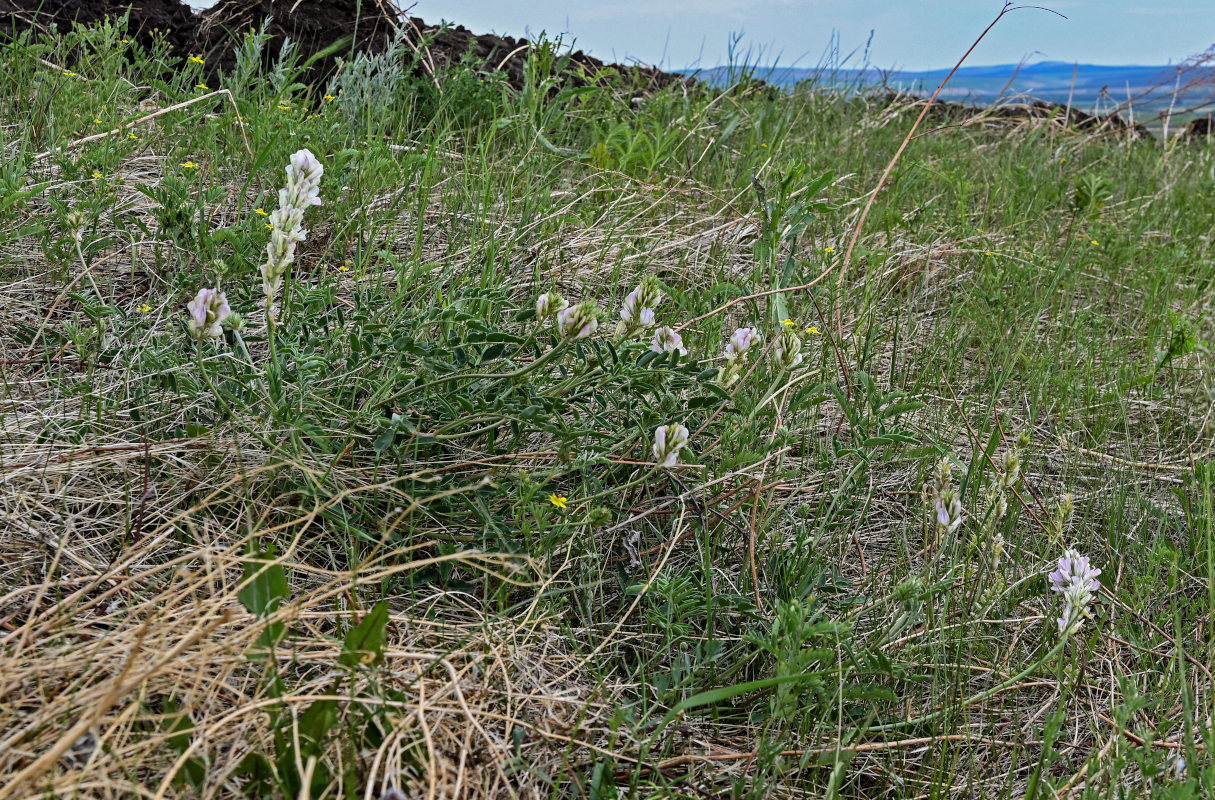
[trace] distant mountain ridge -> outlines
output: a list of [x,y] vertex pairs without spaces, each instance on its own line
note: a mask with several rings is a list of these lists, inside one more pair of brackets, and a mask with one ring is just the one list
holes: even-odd
[[[1184,68],[1177,66],[1076,64],[1058,61],[1042,61],[1037,63],[967,66],[959,69],[940,96],[951,100],[985,105],[1003,99],[1027,96],[1058,103],[1069,103],[1087,111],[1109,111],[1133,97],[1135,113],[1156,114],[1168,109],[1171,103],[1178,112],[1215,99],[1215,67]],[[808,80],[839,88],[858,86],[883,86],[914,94],[930,94],[949,72],[948,68],[929,70],[900,70],[758,67],[749,69],[750,75],[779,86],[791,86]],[[712,83],[720,83],[739,73],[737,68],[718,67],[707,70],[687,71]]]

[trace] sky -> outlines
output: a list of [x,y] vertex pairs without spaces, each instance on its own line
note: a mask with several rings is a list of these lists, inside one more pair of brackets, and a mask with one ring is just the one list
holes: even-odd
[[[869,61],[875,67],[920,70],[952,66],[1001,9],[1003,0],[581,0],[574,2],[551,0],[417,0],[409,12],[433,24],[444,18],[479,33],[492,32],[520,37],[537,33],[562,34],[578,48],[610,62],[635,60],[668,68],[709,67],[727,63],[731,34],[742,36],[737,52],[751,51],[747,63],[810,67],[829,62],[834,47],[842,58],[853,50],[858,54],[847,66],[855,66],[872,33]],[[990,32],[966,63],[988,65],[1047,60],[1112,65],[1155,65],[1174,64],[1215,44],[1215,0],[1036,0],[1057,13],[1029,8],[1011,12]]]

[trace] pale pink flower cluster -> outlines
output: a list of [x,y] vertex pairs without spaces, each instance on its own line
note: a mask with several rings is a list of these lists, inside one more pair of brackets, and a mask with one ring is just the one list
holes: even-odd
[[657,279],[652,276],[647,275],[626,297],[620,312],[621,321],[617,324],[616,335],[622,337],[630,336],[640,331],[652,328],[656,323],[656,310],[665,298],[661,285]]
[[1064,606],[1062,615],[1057,620],[1060,632],[1066,634],[1078,628],[1085,618],[1091,617],[1090,607],[1095,593],[1101,588],[1097,578],[1102,571],[1091,566],[1089,557],[1081,555],[1076,549],[1068,549],[1058,561],[1057,569],[1048,575],[1051,590],[1063,595]]
[[725,348],[724,354],[727,364],[719,370],[718,380],[724,388],[728,388],[734,385],[741,377],[745,370],[747,353],[752,348],[757,346],[762,340],[762,336],[758,329],[752,328],[740,328],[735,330]]
[[668,353],[677,352],[682,356],[686,355],[688,351],[684,345],[680,334],[669,326],[661,326],[655,330],[649,350],[658,353]]
[[222,324],[231,314],[231,310],[227,302],[225,293],[215,289],[204,288],[199,290],[195,297],[187,303],[188,317],[187,324],[191,336],[197,341],[222,336]]

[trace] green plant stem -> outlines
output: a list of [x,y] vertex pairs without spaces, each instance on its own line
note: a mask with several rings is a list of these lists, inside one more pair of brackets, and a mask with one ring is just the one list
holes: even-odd
[[580,506],[607,495],[618,493],[628,488],[630,488],[643,482],[658,471],[659,467],[655,466],[650,469],[631,481],[624,484],[612,487],[584,498],[580,498],[578,502]]
[[272,451],[275,446],[259,431],[255,430],[237,416],[214,384],[207,370],[202,354],[202,347],[201,342],[196,342],[195,348],[196,360],[200,372],[207,386],[224,412],[231,420],[244,429]]
[[412,387],[393,394],[371,405],[367,410],[372,410],[380,408],[395,402],[405,396],[455,380],[466,379],[470,380],[487,379],[515,379],[535,370],[551,361],[559,352],[563,352],[567,346],[567,342],[562,341],[532,362],[517,370],[506,373],[466,373],[450,375],[435,379],[419,386]]
[[1064,648],[1069,638],[1070,634],[1061,637],[1060,641],[1042,657],[1020,672],[997,685],[963,700],[958,709],[944,709],[913,719],[867,728],[865,732],[882,732],[899,730],[936,720],[955,710],[965,709],[983,701],[1012,686],[1059,654]]

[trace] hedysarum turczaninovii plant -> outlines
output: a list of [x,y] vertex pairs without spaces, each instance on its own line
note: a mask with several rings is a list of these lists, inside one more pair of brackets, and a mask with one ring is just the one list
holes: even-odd
[[278,193],[279,206],[269,215],[271,237],[266,249],[267,257],[261,268],[262,279],[268,320],[273,324],[274,314],[273,306],[284,275],[294,261],[297,243],[305,240],[307,232],[302,225],[304,212],[311,206],[320,205],[319,186],[324,170],[318,159],[308,149],[302,149],[291,155],[287,171],[287,183]]

